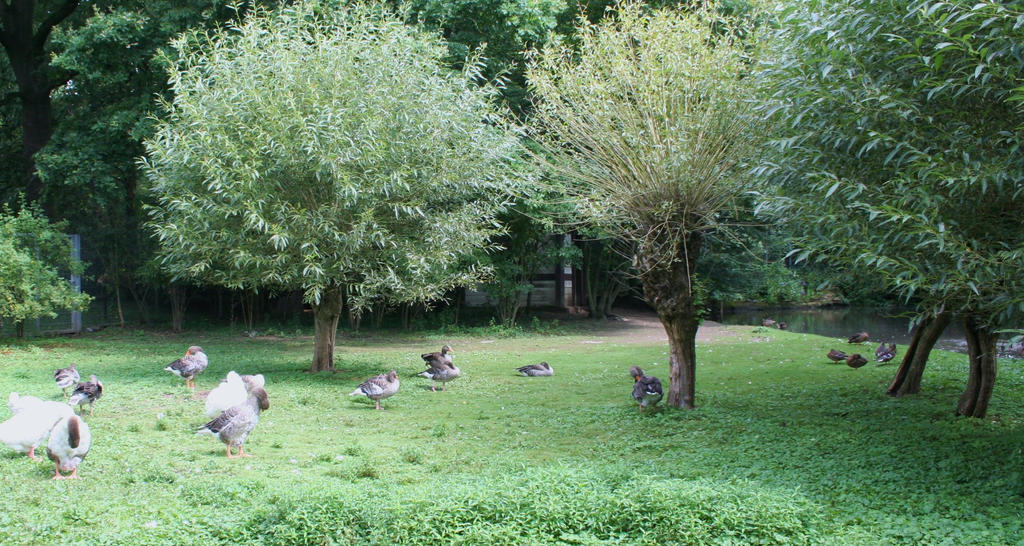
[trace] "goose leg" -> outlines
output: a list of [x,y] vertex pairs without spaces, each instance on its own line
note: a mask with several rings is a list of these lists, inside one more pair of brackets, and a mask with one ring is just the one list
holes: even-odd
[[380,401],[378,400],[376,400],[376,410],[381,410]]
[[28,457],[34,460],[40,460],[40,458],[36,456],[34,452],[36,446],[31,446],[29,451],[28,452]]
[[75,468],[74,468],[70,476],[67,476],[66,479],[78,479],[77,471],[77,467]]
[[240,445],[239,447],[238,456],[241,457],[251,457],[251,455],[247,453],[244,452],[244,446]]
[[66,478],[62,475],[61,475],[59,471],[59,467],[55,464],[55,471],[54,476],[51,478],[55,480],[65,479]]

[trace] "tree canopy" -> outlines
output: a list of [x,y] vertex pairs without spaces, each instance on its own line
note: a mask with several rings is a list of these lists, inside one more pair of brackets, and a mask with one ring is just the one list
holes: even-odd
[[381,292],[412,302],[436,298],[449,288],[481,279],[483,269],[454,266],[464,257],[487,245],[497,229],[493,219],[516,183],[510,166],[520,153],[519,142],[494,105],[495,89],[475,81],[474,62],[458,73],[440,63],[447,51],[440,39],[405,24],[379,4],[330,9],[308,2],[272,12],[260,10],[230,29],[209,33],[187,33],[173,42],[177,55],[170,74],[173,96],[153,138],[146,142],[147,158],[142,162],[158,204],[151,209],[151,224],[159,240],[163,264],[176,275],[227,286],[302,289],[316,311],[318,339],[314,370],[330,368],[334,331],[344,289],[356,308]]

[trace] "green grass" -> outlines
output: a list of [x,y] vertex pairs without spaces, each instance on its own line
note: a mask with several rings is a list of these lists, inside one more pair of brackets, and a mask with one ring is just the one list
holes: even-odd
[[[964,356],[937,351],[926,372],[922,395],[896,401],[883,394],[896,366],[849,368],[823,358],[828,349],[847,345],[822,337],[733,326],[734,335],[698,345],[697,410],[639,414],[630,400],[629,366],[636,363],[668,384],[666,346],[562,328],[559,335],[519,334],[515,337],[410,335],[340,336],[336,354],[337,374],[305,374],[312,351],[310,338],[250,339],[220,331],[181,335],[107,331],[82,338],[0,342],[0,395],[11,391],[59,400],[50,372],[74,362],[83,375],[97,374],[106,390],[89,418],[94,444],[77,481],[50,481],[52,466],[2,448],[0,470],[7,483],[0,501],[0,544],[24,543],[511,544],[704,544],[790,543],[865,544],[995,544],[1024,542],[1022,455],[1024,412],[1024,373],[1019,362],[1003,361],[987,420],[954,418],[953,410],[967,376]],[[210,354],[210,367],[198,380],[198,392],[209,391],[230,370],[265,374],[271,405],[245,446],[252,459],[227,460],[221,442],[193,432],[206,421],[202,402],[162,367],[196,342]],[[452,344],[464,374],[444,392],[431,393],[428,381],[413,375],[422,369],[419,353],[438,349],[443,341]],[[395,368],[400,374],[402,389],[376,413],[370,401],[346,396],[362,379]],[[553,364],[553,378],[522,378],[514,367],[543,360]]]

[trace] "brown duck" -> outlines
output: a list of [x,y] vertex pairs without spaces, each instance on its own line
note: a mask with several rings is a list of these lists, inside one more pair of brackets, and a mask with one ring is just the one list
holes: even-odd
[[829,359],[835,362],[845,361],[849,356],[844,352],[833,349],[826,355]]
[[848,338],[848,343],[852,344],[861,343],[869,340],[869,336],[868,332],[860,332],[853,335]]
[[860,355],[855,353],[849,356],[846,360],[847,365],[853,368],[858,368],[863,366],[867,363],[867,359]]

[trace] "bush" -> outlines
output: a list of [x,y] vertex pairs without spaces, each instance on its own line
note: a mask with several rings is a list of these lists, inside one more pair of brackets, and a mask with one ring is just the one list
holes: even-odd
[[816,511],[807,499],[744,481],[720,483],[632,474],[627,469],[582,470],[560,467],[533,473],[520,473],[510,476],[497,475],[474,479],[460,477],[443,485],[432,483],[406,487],[376,484],[368,487],[349,486],[327,492],[305,491],[288,497],[254,515],[245,526],[245,534],[251,539],[272,544],[377,543],[430,544],[442,543],[489,544],[625,542],[643,544],[749,543],[767,544],[809,541],[809,524]]

